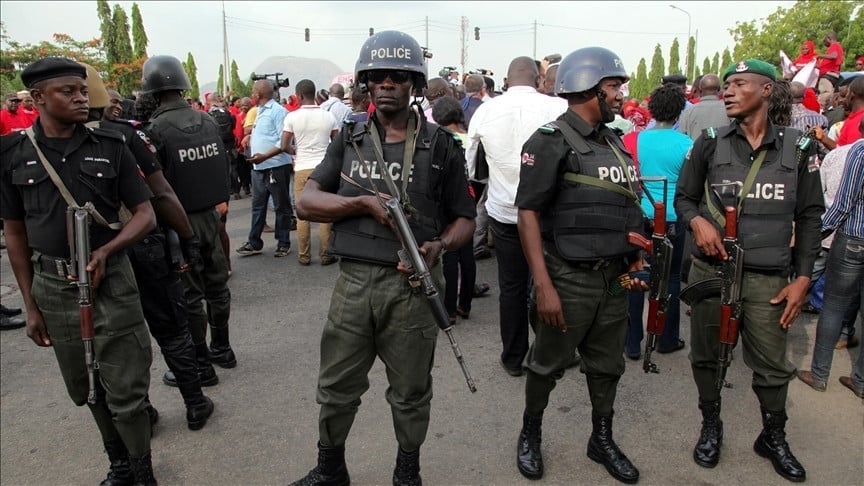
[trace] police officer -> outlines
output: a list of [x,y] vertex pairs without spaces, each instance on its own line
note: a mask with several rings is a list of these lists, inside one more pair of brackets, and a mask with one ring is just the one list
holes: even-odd
[[440,287],[443,281],[439,260],[442,251],[456,249],[470,242],[474,227],[475,205],[469,193],[463,152],[451,135],[423,118],[421,109],[410,99],[426,85],[427,69],[424,53],[415,39],[401,32],[385,31],[371,36],[361,48],[354,78],[368,89],[376,109],[368,122],[346,126],[329,146],[324,159],[311,175],[298,201],[298,217],[309,221],[333,222],[333,253],[341,256],[339,277],[335,285],[328,318],[323,331],[317,400],[320,404],[318,465],[295,485],[333,485],[350,483],[343,448],[362,396],[369,386],[367,374],[378,355],[386,366],[389,385],[386,396],[392,410],[398,449],[393,484],[421,484],[419,473],[419,452],[428,428],[432,389],[431,372],[438,329],[424,294],[413,292],[405,276],[397,267],[400,244],[374,191],[389,197],[383,177],[391,177],[403,202],[410,199],[412,231]]
[[613,406],[618,382],[625,369],[622,353],[627,326],[627,290],[642,290],[645,285],[637,279],[626,279],[623,274],[640,269],[643,264],[637,248],[628,244],[627,231],[641,232],[643,216],[637,204],[638,181],[632,161],[619,137],[605,125],[614,119],[613,106],[622,103],[621,85],[630,79],[618,55],[602,47],[588,47],[571,52],[559,65],[555,87],[556,93],[567,100],[569,109],[555,121],[540,128],[524,145],[517,198],[519,236],[534,279],[529,315],[536,337],[526,357],[527,374],[523,423],[517,446],[517,465],[522,475],[537,480],[544,474],[540,447],[542,416],[551,392],[578,348],[592,404],[593,432],[588,443],[588,457],[604,465],[613,478],[633,484],[640,474],[612,439]]
[[[768,118],[768,105],[776,77],[774,65],[759,60],[749,59],[729,66],[723,75],[726,115],[735,120],[729,126],[707,130],[697,139],[682,169],[675,194],[675,207],[679,220],[688,227],[693,236],[693,261],[689,276],[690,285],[716,276],[718,264],[727,257],[721,238],[721,225],[712,214],[724,206],[739,206],[731,191],[718,190],[722,201],[705,192],[705,186],[738,181],[745,186],[738,223],[738,237],[744,249],[742,296],[743,312],[740,327],[744,361],[752,370],[752,387],[760,403],[763,429],[753,446],[758,455],[769,458],[778,474],[791,481],[803,481],[806,476],[804,469],[791,452],[785,437],[787,383],[794,377],[795,367],[786,358],[787,332],[801,311],[815,259],[820,249],[820,219],[824,209],[818,166],[797,148],[800,131],[773,125]],[[721,396],[715,385],[718,369],[720,310],[717,296],[704,299],[692,306],[691,329],[691,365],[699,396],[699,407],[703,416],[702,429],[693,454],[696,464],[710,468],[718,464],[723,435],[723,425],[720,419]],[[790,282],[790,270],[797,277]],[[790,247],[794,227],[794,247]]]
[[[200,257],[197,241],[187,217],[174,192],[165,179],[149,137],[140,122],[128,120],[115,120],[115,111],[111,109],[111,98],[98,73],[92,66],[82,63],[87,70],[87,82],[89,93],[91,121],[87,125],[116,130],[121,133],[154,196],[151,200],[158,220],[165,229],[157,228],[129,249],[128,253],[138,285],[143,312],[151,333],[159,345],[167,365],[178,379],[178,386],[187,409],[187,424],[192,431],[202,428],[213,411],[213,403],[201,390],[202,382],[197,372],[196,355],[187,323],[183,286],[176,265],[172,261],[172,251],[180,251],[185,262],[195,264]],[[166,232],[174,231],[178,235],[176,248],[172,248],[166,238]],[[205,384],[212,385],[219,383],[216,375]]]
[[[78,206],[93,205],[93,221],[97,212],[110,227],[95,222],[90,225],[91,258],[86,267],[92,278],[95,337],[93,341],[98,375],[95,404],[88,403],[111,461],[107,484],[154,484],[150,452],[151,431],[146,398],[149,386],[149,369],[152,359],[150,343],[130,263],[124,250],[155,228],[154,211],[149,201],[151,194],[137,170],[134,159],[118,132],[84,126],[88,113],[86,69],[78,63],[65,58],[49,57],[30,64],[20,75],[39,108],[40,117],[31,129],[40,154],[27,132],[16,132],[0,139],[0,191],[9,257],[27,309],[27,334],[38,346],[53,347],[69,395],[77,406],[86,404],[88,397],[88,379],[79,318],[78,289],[69,282],[68,267],[70,252],[66,234],[66,215],[68,204],[45,167],[51,166]],[[133,213],[130,220],[117,231],[121,202]]]
[[[228,159],[216,124],[210,116],[191,108],[182,96],[182,92],[192,87],[179,60],[170,56],[152,56],[143,65],[142,93],[154,95],[160,105],[153,114],[147,127],[150,132],[167,180],[174,190],[187,215],[192,228],[200,243],[201,260],[181,275],[185,288],[189,326],[195,348],[202,382],[214,380],[215,372],[210,363],[231,369],[238,363],[229,341],[230,291],[227,286],[228,264],[219,236],[220,216],[215,206],[229,200]],[[208,351],[206,342],[208,316],[211,330],[211,343]],[[177,380],[169,371],[163,379],[168,385]]]

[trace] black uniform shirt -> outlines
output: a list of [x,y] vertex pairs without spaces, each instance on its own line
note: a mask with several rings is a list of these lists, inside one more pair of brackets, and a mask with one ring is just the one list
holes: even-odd
[[128,120],[118,120],[114,121],[104,120],[99,123],[101,128],[119,131],[125,138],[127,147],[129,148],[139,168],[145,177],[162,170],[162,168],[156,156],[156,148],[152,143],[149,135],[140,122]]
[[[433,168],[440,167],[444,169],[429,172],[444,179],[436,180],[430,177],[428,192],[435,187],[439,187],[441,191],[440,195],[441,207],[445,220],[441,227],[445,227],[458,217],[476,218],[476,205],[469,191],[464,152],[443,129],[439,129],[432,155]],[[324,158],[309,177],[318,182],[324,191],[334,193],[338,191],[341,181],[345,150],[353,150],[347,136],[352,130],[342,129],[339,138],[330,143]],[[398,160],[404,152],[404,141],[396,144],[382,144],[385,154],[398,154]],[[453,149],[449,151],[449,158],[445,159],[447,152],[446,143],[453,143]],[[384,130],[379,125],[378,132],[383,134]],[[402,182],[395,181],[398,187]],[[396,160],[387,160],[388,164]],[[373,123],[374,115],[369,122]],[[401,165],[401,160],[397,162]]]
[[[133,156],[118,133],[110,130],[91,129],[79,124],[71,138],[46,138],[38,119],[33,128],[41,149],[77,202],[82,205],[90,200],[108,222],[116,222],[121,201],[130,208],[149,200],[152,195],[138,171]],[[29,246],[35,250],[56,257],[69,257],[69,250],[66,235],[66,210],[68,205],[44,168],[29,138],[22,131],[0,137],[0,218],[25,222]],[[116,236],[117,232],[94,222],[91,226],[91,247],[96,250]]]
[[[798,182],[795,215],[795,246],[793,261],[795,275],[810,277],[821,243],[821,217],[824,212],[824,202],[819,171],[806,161],[798,165]],[[708,173],[709,163],[713,160],[718,140],[703,135],[697,138],[683,165],[677,184],[674,204],[678,218],[689,230],[691,220],[699,214],[700,205],[704,198],[704,186]],[[777,133],[785,128],[769,124],[760,146],[753,150],[738,121],[732,121],[733,129],[726,136],[731,138],[732,153],[733,157],[752,163],[763,149],[767,150],[762,166],[766,167],[779,162],[783,148],[783,141]],[[812,143],[808,151],[809,156],[814,156],[817,144]]]

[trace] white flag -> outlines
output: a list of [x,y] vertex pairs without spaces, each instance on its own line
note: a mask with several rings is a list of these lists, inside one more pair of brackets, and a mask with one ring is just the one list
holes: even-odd
[[815,88],[819,75],[818,69],[816,67],[816,59],[814,59],[801,68],[795,75],[792,81],[795,82],[799,82],[806,87]]
[[795,73],[795,68],[792,62],[783,50],[779,51],[783,76],[785,78]]

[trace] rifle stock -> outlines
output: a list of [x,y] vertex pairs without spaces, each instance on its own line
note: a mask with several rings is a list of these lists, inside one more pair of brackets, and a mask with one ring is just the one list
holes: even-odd
[[67,211],[67,236],[69,237],[70,253],[69,278],[78,288],[80,328],[85,354],[85,363],[88,379],[88,403],[96,404],[95,384],[96,380],[95,374],[98,366],[95,360],[93,341],[95,335],[91,277],[86,268],[90,259],[90,215],[86,209],[70,207]]
[[453,333],[453,326],[450,321],[441,296],[437,289],[424,259],[420,252],[407,220],[405,213],[398,198],[394,196],[383,204],[393,222],[393,227],[399,238],[403,248],[399,252],[399,257],[404,266],[414,269],[414,274],[408,278],[413,288],[420,287],[428,301],[437,324],[446,334],[450,342],[451,347],[464,376],[468,387],[471,392],[476,392],[476,386],[467,368],[459,346]]

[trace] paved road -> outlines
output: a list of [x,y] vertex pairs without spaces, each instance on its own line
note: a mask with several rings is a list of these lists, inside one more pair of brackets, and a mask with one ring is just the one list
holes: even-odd
[[[279,485],[302,477],[315,463],[318,409],[315,399],[319,339],[338,267],[299,266],[294,252],[289,258],[274,259],[272,238],[261,256],[233,258],[232,343],[238,357],[238,368],[218,371],[221,383],[205,390],[216,404],[216,412],[204,429],[193,433],[185,427],[185,412],[178,391],[161,384],[160,378],[166,367],[158,352],[153,356],[151,398],[162,415],[153,444],[154,473],[162,484],[223,485]],[[525,379],[508,377],[498,365],[497,280],[494,260],[479,261],[479,277],[494,284],[491,296],[475,300],[470,320],[462,321],[456,333],[479,390],[470,395],[444,335],[440,335],[434,374],[435,390],[429,434],[421,453],[422,475],[426,484],[527,484],[514,465],[515,440],[520,428]],[[694,464],[691,454],[701,417],[685,351],[656,357],[662,374],[643,375],[639,362],[629,362],[617,394],[615,439],[641,471],[641,484],[785,484],[768,462],[751,451],[761,426],[757,401],[748,386],[749,376],[738,352],[728,375],[736,387],[724,392],[725,441],[720,466],[710,471]],[[89,413],[69,402],[52,351],[36,347],[21,331],[4,331],[0,337],[0,482],[4,485],[94,484],[104,478],[108,464]],[[864,405],[835,380],[848,372],[858,349],[836,353],[833,374],[827,392],[819,394],[797,381],[790,384],[788,437],[795,453],[807,469],[810,484],[841,485],[862,484],[864,465]],[[543,449],[546,466],[545,484],[617,484],[604,469],[584,456],[591,427],[589,401],[583,376],[573,369],[558,383],[545,416]],[[383,368],[379,361],[370,372],[371,387],[365,396],[347,445],[347,461],[354,484],[386,484],[390,481],[397,448],[392,429]],[[797,366],[808,367],[817,320],[806,314],[791,330],[790,358]],[[248,227],[250,198],[232,202],[228,229],[234,249],[244,242]],[[0,263],[3,302],[11,307],[22,304],[6,257]],[[689,322],[682,322],[682,336],[689,336]]]

